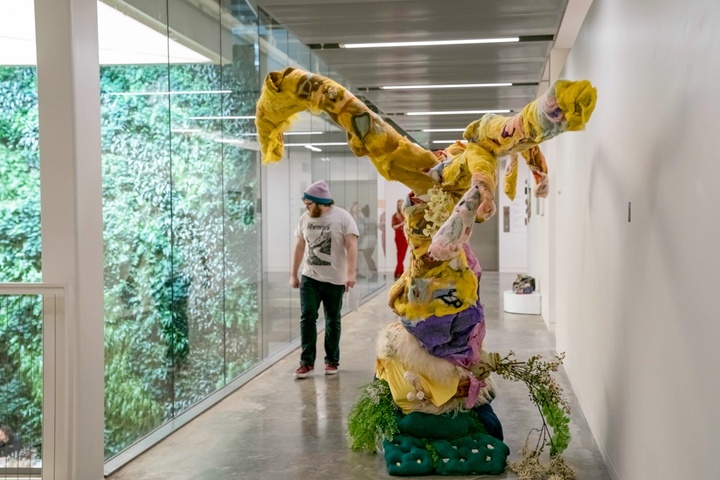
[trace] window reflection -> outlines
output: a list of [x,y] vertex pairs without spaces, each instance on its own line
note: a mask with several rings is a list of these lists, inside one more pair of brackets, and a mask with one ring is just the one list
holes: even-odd
[[[105,446],[108,459],[143,439],[257,366],[290,352],[299,338],[299,298],[288,282],[295,227],[303,210],[298,198],[308,185],[318,179],[328,180],[338,205],[347,209],[353,201],[369,208],[366,217],[371,225],[378,220],[377,175],[367,158],[357,158],[347,149],[343,132],[326,117],[301,115],[291,131],[283,163],[261,169],[253,118],[262,80],[269,71],[295,66],[330,76],[330,69],[307,48],[261,10],[257,14],[242,0],[220,0],[215,11],[195,7],[191,1],[114,2],[98,6],[99,22],[105,272]],[[0,249],[0,281],[38,281],[40,277],[40,197],[35,69],[32,59],[0,67],[0,174],[15,181],[5,182],[0,198],[3,216]],[[12,394],[39,409],[37,378],[27,377],[27,384],[15,386]],[[366,274],[358,288],[368,295],[382,283],[360,259]],[[13,385],[19,377],[2,362],[0,385]],[[30,416],[21,429],[39,429],[39,410],[26,409]],[[0,345],[11,345],[9,331],[0,321]],[[368,243],[374,249],[369,259],[379,267],[377,238]],[[38,352],[40,339],[33,337],[28,351]]]

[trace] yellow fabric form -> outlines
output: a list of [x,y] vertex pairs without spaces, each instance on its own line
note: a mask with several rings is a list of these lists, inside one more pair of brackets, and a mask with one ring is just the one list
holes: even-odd
[[448,147],[445,151],[446,155],[452,161],[443,169],[441,188],[446,192],[452,194],[457,198],[461,197],[463,193],[469,189],[472,181],[472,174],[463,155],[467,148],[467,144],[459,141]]
[[[390,288],[389,305],[395,313],[409,320],[418,320],[434,315],[440,316],[457,313],[477,303],[477,278],[469,268],[465,254],[461,252],[456,258],[446,261],[434,260],[426,254],[432,239],[422,232],[428,225],[425,216],[429,204],[417,199],[415,204],[403,207],[403,214],[406,220],[405,231],[411,253],[409,265],[402,277]],[[453,294],[457,302],[450,303],[436,297],[436,291],[454,290]]]
[[358,156],[367,155],[383,178],[401,182],[412,190],[419,201],[406,211],[406,231],[411,251],[410,266],[391,290],[390,305],[396,313],[410,320],[418,320],[433,315],[454,314],[477,302],[477,280],[469,269],[463,251],[450,260],[438,261],[427,253],[433,239],[422,231],[431,226],[425,218],[422,196],[435,186],[440,186],[456,204],[470,187],[477,186],[482,199],[475,215],[475,222],[481,222],[495,214],[495,193],[497,186],[497,158],[522,152],[534,175],[546,182],[547,165],[536,145],[565,131],[583,129],[595,107],[597,92],[588,81],[558,81],[541,97],[527,105],[515,116],[486,115],[468,125],[463,134],[467,144],[460,142],[450,146],[446,152],[451,159],[441,172],[439,180],[427,173],[439,164],[435,155],[404,138],[346,89],[329,78],[292,68],[278,72],[272,72],[266,77],[256,111],[256,123],[264,164],[279,161],[283,154],[284,143],[283,134],[290,126],[296,113],[307,110],[317,114],[323,111],[347,133],[349,147]]
[[504,191],[507,197],[512,201],[515,199],[516,193],[518,169],[518,158],[517,154],[511,154],[508,161],[505,171],[504,182]]
[[541,183],[548,171],[545,158],[538,146],[536,146],[522,151],[521,153],[534,177],[537,184]]
[[[413,411],[417,405],[417,401],[408,400],[408,394],[416,393],[417,389],[405,379],[406,367],[398,360],[383,358],[376,358],[376,373],[377,378],[387,381],[389,385],[395,404],[402,409],[403,413],[407,414]],[[457,392],[460,379],[460,374],[438,381],[432,381],[420,372],[413,372],[419,383],[420,389],[424,392],[426,400],[439,407],[449,401]]]
[[[433,153],[414,144],[398,133],[345,88],[328,78],[288,67],[281,72],[271,72],[266,78],[256,108],[256,126],[261,147],[263,164],[277,162],[282,158],[284,145],[283,132],[287,131],[297,113],[308,110],[315,114],[324,112],[348,133],[348,145],[357,156],[368,156],[380,174],[387,179],[401,182],[414,191],[423,193],[437,183],[424,172],[437,164],[437,159]],[[367,125],[367,130],[359,131],[358,125]]]
[[[534,178],[537,187],[535,195],[542,198],[546,197],[548,192],[547,177],[548,168],[545,159],[538,145],[520,152],[529,168]],[[518,169],[518,153],[512,153],[509,159],[505,170],[504,183],[504,191],[510,200],[514,200],[516,193]]]
[[[407,320],[421,320],[431,315],[442,316],[457,313],[477,303],[477,278],[467,266],[465,255],[461,253],[462,270],[456,270],[450,267],[446,261],[433,268],[424,268],[421,275],[414,273],[426,265],[422,262],[411,262],[409,269],[391,288],[389,294],[389,305],[395,313]],[[446,300],[435,296],[436,292],[441,291],[455,290],[450,296],[455,300],[454,304],[448,304]]]
[[469,143],[474,143],[486,151],[491,157],[498,158],[527,149],[566,131],[574,131],[583,129],[595,108],[597,97],[597,91],[587,80],[577,81],[557,80],[544,95],[524,107],[521,112],[510,118],[493,114],[486,115],[468,125],[463,136]]

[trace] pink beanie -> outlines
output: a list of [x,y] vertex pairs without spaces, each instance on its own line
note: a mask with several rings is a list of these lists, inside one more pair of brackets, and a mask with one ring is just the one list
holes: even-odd
[[310,185],[305,191],[303,197],[304,198],[316,203],[321,204],[328,204],[332,203],[332,200],[330,190],[326,182],[322,180],[319,180]]

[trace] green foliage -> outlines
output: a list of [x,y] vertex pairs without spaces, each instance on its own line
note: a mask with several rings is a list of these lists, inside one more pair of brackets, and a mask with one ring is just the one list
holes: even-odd
[[[251,122],[194,122],[191,117],[254,114],[258,77],[252,61],[230,65],[128,66],[101,68],[103,199],[105,251],[105,453],[110,457],[224,385],[259,361],[259,234],[254,207],[260,186],[256,154],[217,142],[220,136],[235,136],[254,127]],[[40,203],[36,81],[34,68],[0,68],[0,281],[40,281]],[[23,439],[40,438],[41,384],[41,341],[39,305],[32,311],[13,305],[0,315],[0,404],[10,408],[1,420],[11,422]],[[168,91],[231,90],[231,94],[153,95],[124,95],[128,92]],[[203,130],[198,134],[176,133],[171,130],[191,126]],[[239,59],[255,54],[250,50],[234,47]]]
[[[34,282],[40,280],[40,191],[37,149],[37,107],[35,70],[28,68],[0,68],[0,282]],[[12,297],[2,300],[0,313],[0,423],[10,424],[24,446],[39,447],[41,440],[42,379],[41,372],[41,305],[38,297]]]
[[[247,113],[232,109],[254,107],[255,100],[244,93],[243,102],[234,104],[215,94],[172,95],[113,95],[119,93],[174,90],[193,91],[229,89],[235,92],[248,92],[237,78],[228,86],[227,70],[214,65],[113,67],[101,70],[105,245],[106,361],[108,370],[127,369],[133,374],[129,387],[112,389],[119,398],[127,398],[140,388],[155,404],[146,403],[144,395],[133,399],[133,412],[145,418],[133,423],[123,414],[122,401],[114,405],[106,394],[106,448],[108,456],[204,398],[258,361],[258,290],[254,279],[258,277],[259,240],[253,207],[258,185],[255,155],[214,141],[218,136],[238,133],[252,124],[202,124],[202,134],[172,133],[171,128],[197,127],[190,117]],[[225,185],[242,185],[231,190]],[[115,382],[114,376],[108,375],[108,382]]]
[[373,453],[379,450],[385,439],[391,440],[398,432],[396,415],[400,412],[392,400],[392,396],[388,383],[382,380],[376,379],[361,388],[361,393],[356,403],[349,412],[348,421],[349,444],[351,449]]
[[[523,451],[523,459],[518,463],[509,464],[509,468],[524,480],[547,477],[570,480],[574,478],[574,472],[567,466],[562,458],[562,453],[568,448],[571,438],[569,427],[569,405],[562,395],[563,391],[551,374],[556,373],[564,358],[564,353],[558,356],[552,361],[544,361],[540,355],[534,355],[524,362],[516,361],[512,351],[501,359],[498,354],[494,354],[495,371],[505,379],[524,382],[528,388],[531,399],[538,409],[543,422],[535,448],[530,448],[527,441]],[[546,445],[550,445],[550,463],[544,466],[539,459]],[[553,429],[552,435],[549,428]]]
[[37,107],[35,70],[28,68],[0,68],[0,186],[0,270],[0,282],[32,282],[40,280],[40,181],[37,151]]
[[41,443],[42,381],[41,320],[41,301],[39,297],[10,297],[3,301],[0,316],[0,377],[3,381],[0,390],[0,405],[2,405],[2,414],[1,423],[10,425],[20,438],[24,446],[37,448]]
[[542,413],[549,427],[553,429],[553,434],[548,443],[551,448],[550,453],[551,456],[560,455],[569,445],[571,438],[569,427],[569,418],[561,408],[556,404],[547,402],[542,404]]

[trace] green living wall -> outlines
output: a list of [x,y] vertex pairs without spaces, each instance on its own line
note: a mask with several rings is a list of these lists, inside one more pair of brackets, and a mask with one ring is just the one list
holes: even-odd
[[[252,55],[252,49],[235,50],[239,63],[232,65],[115,66],[101,68],[103,195],[105,254],[105,440],[106,456],[112,456],[224,385],[259,361],[260,240],[255,206],[260,194],[256,154],[218,141],[250,130],[252,123],[197,119],[203,117],[253,113],[258,75],[239,66],[255,63],[242,55]],[[1,68],[0,73],[0,262],[0,281],[40,281],[40,223],[37,100],[34,68]],[[7,302],[0,317],[0,405],[9,406],[0,423],[11,422],[25,444],[40,444],[41,381],[39,374],[41,337],[39,303]]]
[[[0,68],[0,282],[40,282],[40,191],[37,114],[37,94],[35,68]],[[0,299],[0,425],[7,425],[21,439],[24,446],[38,450],[40,446],[42,393],[41,368],[41,304],[37,298],[24,297]]]

